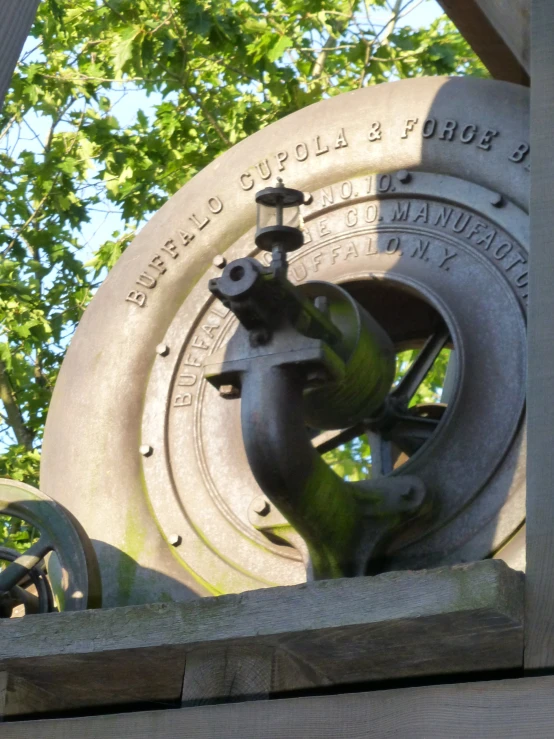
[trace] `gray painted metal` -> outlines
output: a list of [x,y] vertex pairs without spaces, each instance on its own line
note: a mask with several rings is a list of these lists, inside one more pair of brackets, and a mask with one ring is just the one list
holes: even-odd
[[227,260],[254,254],[255,192],[282,172],[288,182],[314,197],[304,210],[309,243],[292,258],[291,278],[341,281],[362,304],[379,294],[385,315],[374,315],[389,332],[408,339],[410,324],[422,332],[433,310],[443,315],[461,352],[453,399],[437,433],[402,470],[426,477],[441,499],[441,512],[425,535],[415,532],[391,550],[389,567],[417,567],[475,559],[496,550],[520,526],[524,515],[523,438],[520,431],[523,395],[528,180],[527,93],[523,87],[483,80],[434,78],[401,82],[350,93],[305,109],[252,136],[223,155],[174,196],[149,223],[114,268],[84,316],[62,368],[47,422],[42,471],[42,488],[72,509],[94,541],[101,565],[106,606],[174,599],[304,581],[305,573],[299,552],[268,540],[250,521],[250,504],[261,494],[245,466],[236,402],[223,399],[201,378],[205,359],[231,336],[235,324],[206,291],[206,278],[220,273],[211,260],[223,253]]
[[2,0],[0,7],[0,110],[1,110],[6,92],[9,88],[13,72],[28,34],[33,23],[40,0]]

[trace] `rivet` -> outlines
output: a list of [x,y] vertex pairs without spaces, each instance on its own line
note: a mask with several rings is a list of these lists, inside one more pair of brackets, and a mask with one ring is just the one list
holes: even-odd
[[304,197],[304,205],[308,205],[312,203],[313,201],[313,195],[309,192],[305,192],[303,193]]
[[260,497],[255,500],[253,507],[253,509],[259,516],[267,516],[271,509],[270,503],[263,497]]
[[170,350],[168,345],[161,343],[156,346],[156,353],[161,356],[164,357],[168,355]]
[[212,262],[213,266],[214,266],[219,269],[224,269],[227,263],[227,261],[225,257],[221,255],[217,255],[213,258]]
[[236,386],[229,384],[221,385],[219,389],[219,393],[221,397],[228,398],[236,398],[240,397],[240,390]]
[[182,538],[180,535],[176,534],[171,534],[168,538],[168,542],[169,542],[171,546],[175,547],[179,546],[182,542]]
[[397,172],[396,176],[399,182],[405,184],[410,182],[412,178],[411,174],[406,170],[401,170]]
[[139,453],[143,456],[147,457],[151,456],[153,452],[153,448],[150,445],[144,444],[139,447]]
[[505,203],[504,197],[499,193],[494,193],[493,195],[492,193],[490,200],[490,204],[494,207],[498,208],[502,207]]

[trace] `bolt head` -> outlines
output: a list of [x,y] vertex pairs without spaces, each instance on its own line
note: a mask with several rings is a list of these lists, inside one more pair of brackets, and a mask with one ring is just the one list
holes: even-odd
[[266,499],[261,496],[256,498],[252,507],[255,513],[261,516],[267,516],[271,509],[271,505]]
[[168,345],[161,343],[156,346],[156,353],[161,356],[164,357],[168,355],[170,350]]
[[305,192],[303,193],[304,197],[304,204],[307,205],[311,204],[313,201],[313,195],[309,192]]
[[410,182],[412,178],[411,174],[406,170],[401,170],[399,171],[398,171],[396,176],[399,182],[406,184]]
[[169,542],[171,546],[175,547],[179,546],[182,542],[182,537],[178,534],[170,534],[168,538],[168,542]]
[[498,208],[502,207],[505,203],[504,197],[499,193],[494,193],[491,197],[490,202],[492,206]]
[[219,392],[220,396],[224,398],[231,399],[240,397],[240,390],[236,386],[229,384],[225,385],[220,385]]
[[221,255],[217,255],[213,258],[212,262],[215,267],[219,269],[224,269],[227,263],[227,261],[225,257]]
[[144,444],[139,447],[139,452],[142,456],[147,457],[151,456],[153,452],[153,447],[149,446],[151,445]]

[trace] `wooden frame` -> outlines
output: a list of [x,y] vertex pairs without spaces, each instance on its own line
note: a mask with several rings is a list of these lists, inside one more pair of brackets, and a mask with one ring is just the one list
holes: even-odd
[[24,721],[4,724],[1,733],[2,739],[98,739],[176,739],[184,736],[199,739],[282,739],[286,737],[301,737],[305,739],[439,739],[471,739],[483,737],[490,739],[551,739],[554,725],[554,676],[379,691],[364,693],[230,704],[178,710],[166,710],[43,721]]

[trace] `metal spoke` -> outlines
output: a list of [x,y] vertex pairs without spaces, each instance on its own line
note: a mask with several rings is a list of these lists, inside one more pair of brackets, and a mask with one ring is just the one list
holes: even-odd
[[441,420],[407,415],[401,417],[398,422],[391,431],[388,437],[401,451],[410,456],[419,450],[429,439],[435,431]]
[[410,367],[395,389],[392,391],[391,396],[396,399],[401,399],[407,406],[425,378],[438,356],[451,336],[446,325],[442,323],[442,326],[431,335]]
[[347,429],[339,430],[326,431],[319,434],[312,439],[313,446],[321,455],[334,449],[339,446],[348,442],[359,436],[365,432],[365,428],[363,424],[358,424]]
[[10,592],[16,605],[23,605],[25,609],[25,615],[40,613],[40,600],[38,596],[19,586],[15,586]]
[[45,557],[48,552],[52,550],[52,545],[47,539],[41,538],[24,553],[6,567],[0,574],[0,592],[6,592],[10,591],[23,580],[36,565]]
[[371,466],[372,480],[384,476],[391,473],[393,469],[392,444],[389,440],[385,440],[380,434],[369,430],[367,436],[371,452]]

